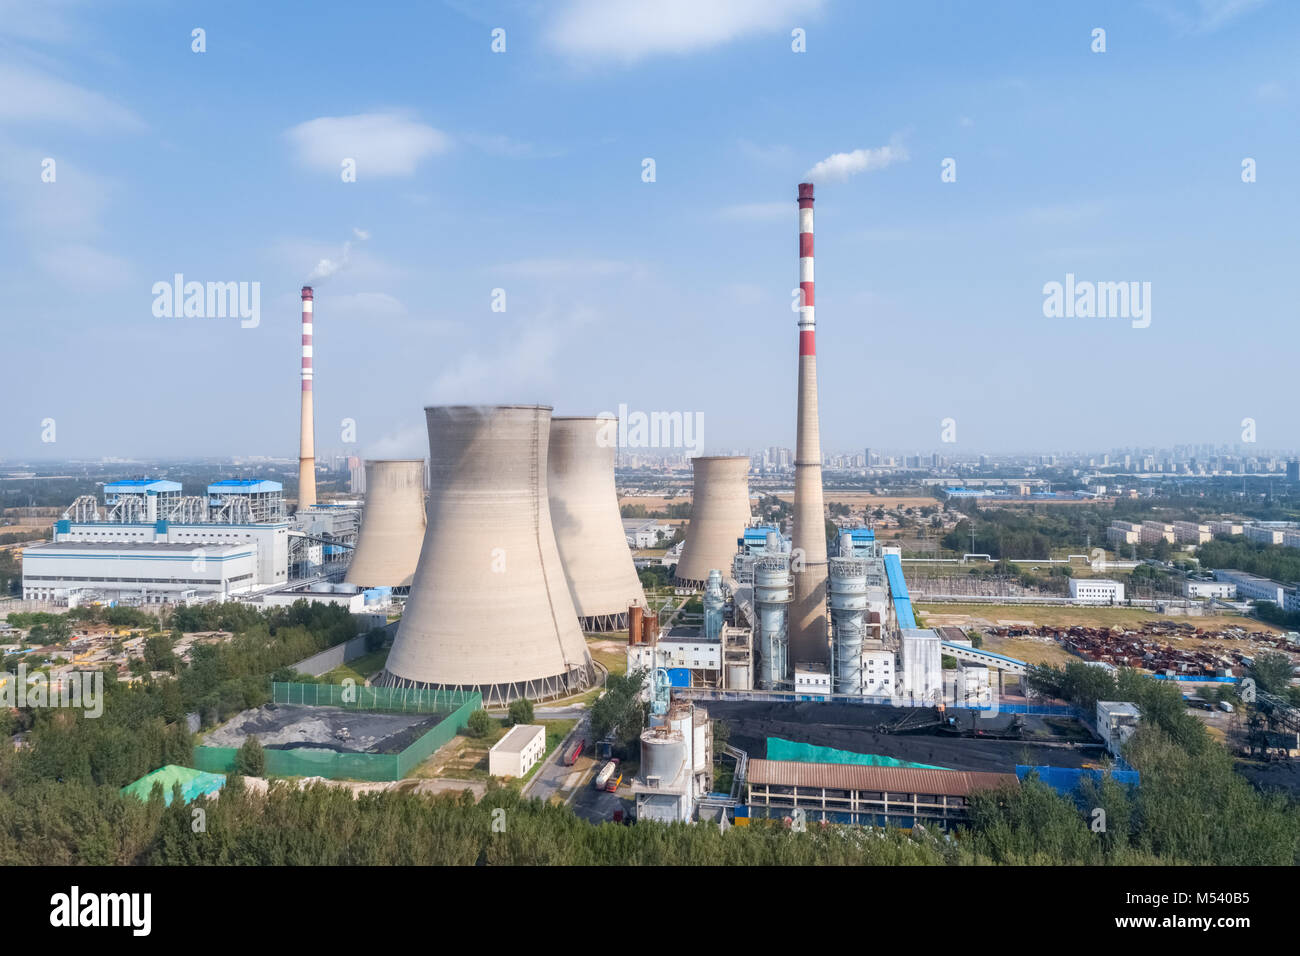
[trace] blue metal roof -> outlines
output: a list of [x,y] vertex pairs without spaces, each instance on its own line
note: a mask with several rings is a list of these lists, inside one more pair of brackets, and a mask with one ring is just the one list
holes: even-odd
[[122,493],[152,493],[178,491],[182,490],[181,484],[172,480],[143,478],[144,479],[128,479],[111,482],[104,485],[105,494]]
[[282,491],[284,486],[279,482],[261,479],[226,479],[211,483],[208,487],[208,494],[233,493],[261,493]]
[[873,529],[867,528],[856,528],[850,529],[849,533],[854,541],[875,541],[875,533]]
[[779,531],[774,527],[751,527],[744,530],[743,535],[744,539],[755,539],[761,541],[765,541],[768,533],[774,533]]

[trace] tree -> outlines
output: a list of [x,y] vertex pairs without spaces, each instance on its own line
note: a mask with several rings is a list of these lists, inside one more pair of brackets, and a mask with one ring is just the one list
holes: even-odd
[[466,724],[466,730],[469,736],[478,739],[487,736],[493,728],[494,720],[486,710],[478,709],[470,714]]
[[511,702],[508,709],[508,718],[510,726],[521,724],[530,724],[534,718],[534,707],[532,702],[526,698],[520,698]]
[[259,740],[254,736],[249,736],[236,753],[235,764],[235,772],[242,776],[261,777],[265,775],[265,752]]
[[608,678],[606,692],[591,707],[591,726],[597,740],[613,735],[623,753],[630,753],[636,745],[645,724],[647,706],[640,698],[641,690],[646,678],[646,671],[640,670],[633,673]]
[[1288,654],[1272,651],[1261,653],[1256,657],[1250,671],[1259,689],[1272,694],[1285,694],[1289,688],[1294,666]]
[[376,627],[367,632],[365,643],[366,651],[372,653],[381,649],[386,641],[388,634],[387,630],[382,627]]

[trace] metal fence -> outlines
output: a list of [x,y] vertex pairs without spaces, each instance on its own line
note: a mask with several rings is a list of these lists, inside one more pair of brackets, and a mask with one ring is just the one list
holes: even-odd
[[[401,752],[393,754],[342,752],[323,748],[265,749],[265,775],[280,777],[319,777],[371,781],[392,781],[401,779],[454,737],[466,725],[471,712],[482,707],[482,697],[477,692],[374,688],[361,686],[273,683],[274,703],[288,705],[345,707],[350,709],[434,714],[446,713],[445,717]],[[235,770],[238,748],[200,747],[194,749],[194,769],[216,773],[230,773]]]

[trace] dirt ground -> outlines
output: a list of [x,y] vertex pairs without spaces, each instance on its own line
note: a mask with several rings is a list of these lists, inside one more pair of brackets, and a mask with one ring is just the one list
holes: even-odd
[[[714,702],[707,703],[710,717],[726,721],[730,729],[730,743],[756,758],[766,757],[766,738],[772,736],[860,753],[875,754],[966,771],[1014,772],[1016,764],[1044,764],[1061,767],[1080,767],[1096,758],[1097,747],[1077,747],[1033,741],[997,741],[941,736],[933,733],[903,734],[880,734],[877,729],[880,723],[897,721],[910,709],[882,706],[810,703]],[[1006,727],[1012,718],[1007,715],[979,722],[978,727],[986,730]],[[1027,718],[1028,730],[1046,733],[1048,728],[1037,718]]]
[[240,747],[248,736],[256,736],[264,747],[275,749],[317,748],[346,752],[398,753],[438,723],[446,715],[398,714],[350,710],[332,707],[306,707],[272,704],[239,713],[224,725],[210,732],[203,741],[205,745],[217,747]]

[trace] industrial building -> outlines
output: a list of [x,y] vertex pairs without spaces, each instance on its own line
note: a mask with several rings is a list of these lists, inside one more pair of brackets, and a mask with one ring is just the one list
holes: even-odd
[[698,802],[710,792],[713,769],[713,749],[711,725],[706,711],[686,700],[673,700],[663,713],[652,713],[649,726],[641,735],[641,757],[639,771],[632,781],[637,821],[688,822],[694,818]]
[[1121,756],[1122,747],[1136,731],[1142,715],[1137,705],[1128,702],[1098,701],[1096,705],[1096,731],[1104,742],[1108,751],[1115,756]]
[[370,460],[365,463],[367,493],[356,547],[347,570],[345,582],[363,586],[384,586],[402,589],[409,588],[417,566],[425,532],[424,459],[401,460]]
[[598,632],[626,629],[629,606],[645,604],[645,596],[625,539],[613,473],[618,420],[611,418],[552,417],[549,443],[547,485],[551,521],[569,589],[583,630]]
[[1071,600],[1115,604],[1122,603],[1124,599],[1124,587],[1122,583],[1107,579],[1086,578],[1082,579],[1069,578],[1069,595]]
[[1241,600],[1268,601],[1274,603],[1280,607],[1285,607],[1287,588],[1280,583],[1245,572],[1228,569],[1217,569],[1213,572],[1216,581],[1235,584],[1237,597]]
[[1226,581],[1210,581],[1188,580],[1183,583],[1183,592],[1185,597],[1196,599],[1207,598],[1230,600],[1237,596],[1237,589],[1234,583]]
[[589,686],[595,673],[566,579],[551,521],[547,485],[551,407],[540,405],[444,406],[425,408],[430,448],[428,523],[417,570],[380,686],[479,691],[487,704],[500,705],[521,697],[537,700],[567,696]]
[[284,512],[281,484],[259,479],[231,479],[211,483],[205,496],[185,496],[178,482],[145,477],[104,484],[104,506],[92,495],[79,496],[55,523],[53,541],[24,549],[24,598],[74,605],[93,600],[142,604],[221,599],[236,594],[288,584],[290,523]]
[[694,479],[692,508],[681,558],[677,566],[675,578],[680,585],[695,588],[702,588],[711,570],[731,567],[737,538],[751,522],[748,480],[749,461],[748,457],[694,457],[692,461]]
[[754,759],[748,761],[745,795],[751,817],[783,818],[793,816],[796,810],[803,812],[806,820],[846,824],[910,828],[920,824],[945,828],[968,819],[970,798],[976,791],[1018,786],[1016,774],[825,763],[810,763]]
[[511,728],[489,751],[489,772],[492,776],[521,778],[544,757],[546,750],[546,731],[544,726],[519,724]]

